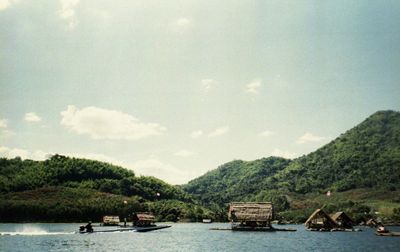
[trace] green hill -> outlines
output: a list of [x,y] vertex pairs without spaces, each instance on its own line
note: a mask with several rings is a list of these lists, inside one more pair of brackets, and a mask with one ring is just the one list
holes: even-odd
[[[333,211],[340,209],[352,212],[354,217],[359,217],[360,212],[367,212],[373,214],[380,212],[384,213],[383,217],[396,219],[394,212],[400,211],[400,198],[393,196],[399,192],[400,178],[400,113],[392,111],[379,111],[372,115],[360,124],[314,152],[291,161],[280,158],[272,157],[249,162],[241,161],[235,161],[222,165],[217,169],[191,181],[182,187],[205,205],[210,206],[217,205],[221,208],[225,208],[227,203],[231,201],[260,200],[273,202],[280,217],[291,220],[303,221],[314,208],[324,206]],[[332,197],[325,197],[327,190],[334,192]],[[362,191],[369,197],[361,197],[359,193],[350,193]]]
[[274,176],[275,183],[269,183],[271,188],[284,189],[295,192],[304,193],[329,189],[337,191],[344,191],[357,188],[383,188],[392,189],[397,188],[400,184],[400,113],[392,111],[381,111],[372,115],[363,122],[340,136],[333,141],[314,152],[295,160],[286,168]]
[[184,188],[189,193],[202,202],[207,205],[212,205],[214,204],[221,205],[231,201],[243,201],[250,200],[254,194],[257,194],[261,188],[266,188],[267,177],[268,179],[289,165],[291,161],[287,159],[276,157],[270,157],[248,162],[237,160],[225,164],[219,167],[218,169],[210,171],[204,175],[189,182]]
[[159,220],[175,220],[182,218],[197,220],[211,214],[209,210],[197,205],[194,199],[179,187],[170,185],[156,178],[143,176],[137,178],[132,171],[106,163],[83,159],[71,158],[59,155],[55,155],[44,161],[22,160],[18,158],[10,159],[0,158],[0,221],[85,221],[90,220],[99,221],[103,215],[114,214],[123,217],[132,212],[145,211],[154,211]]

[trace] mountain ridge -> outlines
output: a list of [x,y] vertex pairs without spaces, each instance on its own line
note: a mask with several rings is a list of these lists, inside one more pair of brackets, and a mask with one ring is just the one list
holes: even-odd
[[[311,204],[316,207],[330,202],[325,200],[313,201],[312,197],[317,198],[329,191],[335,192],[335,195],[339,195],[343,192],[360,189],[370,191],[383,190],[388,192],[398,190],[400,183],[400,113],[392,110],[378,111],[370,116],[354,127],[348,130],[327,144],[308,154],[292,160],[286,160],[278,169],[274,169],[255,178],[254,171],[249,172],[251,167],[261,170],[271,168],[262,164],[259,160],[275,160],[280,158],[270,157],[252,161],[235,161],[236,167],[232,168],[232,162],[228,162],[182,186],[184,190],[206,205],[218,205],[223,208],[230,201],[263,200],[273,201],[280,211],[289,211],[295,209],[301,204],[301,200],[315,202]],[[234,191],[230,190],[214,190],[224,188],[225,185],[220,183],[226,183],[226,185],[237,184]],[[304,211],[311,211],[306,206],[302,206]],[[243,179],[249,182],[240,186]],[[392,199],[384,198],[385,204]],[[357,197],[351,199],[365,202]],[[212,189],[208,191],[204,190],[205,186]],[[303,195],[311,195],[307,200]],[[380,200],[375,194],[374,199]],[[257,182],[255,186],[251,181]],[[226,174],[229,170],[232,174]],[[232,178],[231,182],[226,178]],[[345,207],[351,209],[350,205]]]

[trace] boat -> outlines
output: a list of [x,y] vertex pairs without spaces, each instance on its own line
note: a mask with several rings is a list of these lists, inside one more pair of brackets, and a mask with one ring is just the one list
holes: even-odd
[[[168,225],[155,225],[155,218],[153,214],[147,212],[145,213],[134,213],[132,217],[133,220],[132,225],[128,226],[126,224],[120,225],[116,228],[111,229],[103,226],[96,226],[96,230],[94,230],[90,222],[85,226],[80,226],[79,231],[80,234],[93,233],[99,233],[122,232],[130,231],[139,232],[147,232],[172,227]],[[116,221],[116,218],[108,218],[115,221]],[[89,230],[87,229],[89,225]]]
[[400,232],[376,232],[374,233],[378,236],[400,236]]
[[105,229],[89,231],[83,230],[78,230],[80,231],[76,233],[83,234],[100,233],[109,233],[118,232],[131,231],[135,231],[135,228],[116,228],[114,229]]
[[298,230],[291,228],[273,228],[275,227],[267,228],[259,227],[251,228],[247,227],[243,227],[241,228],[233,228],[235,229],[229,228],[211,228],[208,230],[219,231],[252,231],[271,232],[282,231],[289,232],[294,232]]
[[172,227],[168,225],[163,225],[157,226],[159,225],[153,225],[155,226],[139,227],[124,227],[120,226],[119,228],[109,229],[98,229],[94,230],[91,232],[89,232],[85,230],[81,230],[78,232],[76,232],[82,234],[99,233],[105,233],[124,232],[130,231],[133,232],[147,232],[162,229],[168,228]]
[[157,230],[162,229],[169,228],[172,226],[166,225],[159,225],[161,226],[154,225],[156,226],[140,227],[136,227],[134,228],[136,232],[145,232]]

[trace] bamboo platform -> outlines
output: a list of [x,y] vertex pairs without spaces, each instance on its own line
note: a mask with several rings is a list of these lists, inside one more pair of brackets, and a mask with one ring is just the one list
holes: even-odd
[[281,231],[288,232],[294,232],[298,230],[291,228],[284,229],[280,228],[234,228],[236,229],[228,228],[211,228],[208,230],[217,231],[235,231],[254,232],[277,232]]

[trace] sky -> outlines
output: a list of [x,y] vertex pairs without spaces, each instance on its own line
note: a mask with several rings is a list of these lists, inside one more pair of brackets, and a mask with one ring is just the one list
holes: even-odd
[[138,175],[151,175],[173,184],[183,184],[227,162],[238,159],[251,160],[272,156],[295,158],[314,151],[356,125],[378,110],[400,110],[400,5],[399,1],[211,1],[140,1],[66,0],[56,1],[0,0],[0,156],[11,158],[17,156],[25,159],[44,160],[54,153],[109,162],[131,169]]

